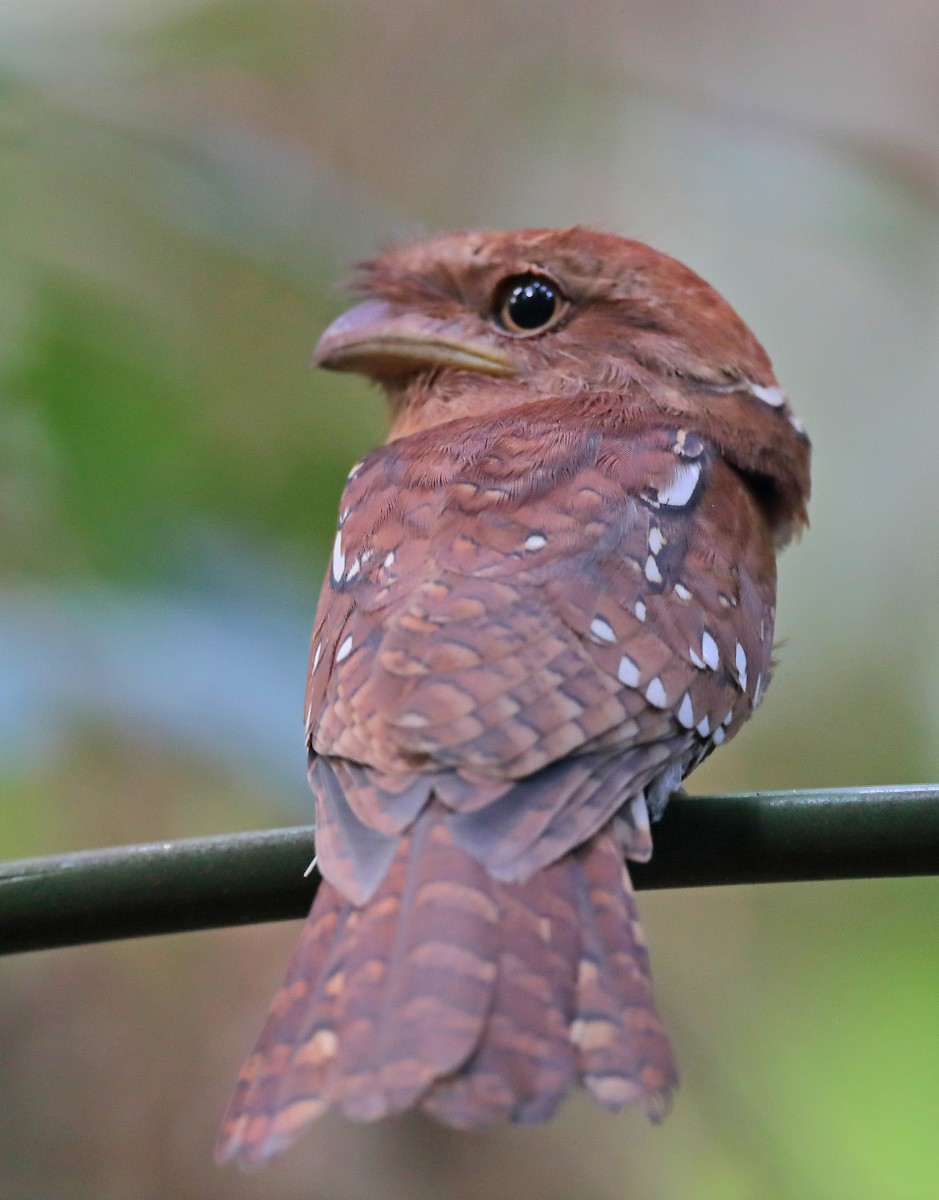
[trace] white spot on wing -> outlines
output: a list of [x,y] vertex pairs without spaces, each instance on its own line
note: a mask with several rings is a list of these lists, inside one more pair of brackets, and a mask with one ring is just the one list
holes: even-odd
[[797,434],[803,437],[806,437],[806,428],[803,422],[796,415],[790,415],[788,418],[790,424]]
[[351,467],[348,473],[347,479],[350,480],[354,479],[364,464],[364,461],[359,461]]
[[686,506],[693,497],[701,476],[701,466],[698,462],[690,461],[678,463],[671,478],[658,495],[659,503],[668,507],[677,508]]
[[386,556],[383,562],[384,569],[390,569],[393,565],[395,561],[395,552],[391,551]]
[[715,746],[720,745],[725,740],[725,736],[723,728],[719,727],[713,731],[712,740]]
[[664,544],[664,539],[661,531],[657,526],[653,526],[649,531],[648,540],[649,549],[653,555],[657,555],[661,550]]
[[347,581],[351,581],[359,573],[361,566],[361,559],[357,555],[349,566],[346,578]]
[[336,657],[335,661],[339,663],[345,660],[351,652],[353,644],[353,638],[352,634],[348,634],[340,645],[336,653]]
[[681,600],[686,601],[690,600],[692,595],[689,589],[681,583],[676,583],[674,589],[675,593]]
[[351,507],[347,506],[341,513],[339,517],[339,525],[343,526],[351,512]]
[[766,386],[757,384],[753,382],[749,382],[748,386],[753,395],[771,407],[778,408],[782,406],[786,403],[786,396],[778,386]]
[[590,633],[597,640],[609,643],[613,643],[616,639],[614,631],[608,622],[600,616],[595,616],[591,622],[590,627]]
[[429,719],[422,714],[412,710],[402,713],[396,722],[401,728],[415,729],[426,728],[430,723]]
[[754,707],[756,707],[761,703],[763,686],[762,673],[757,676],[754,690],[753,703]]
[[689,693],[685,692],[677,713],[677,719],[685,728],[690,729],[694,727],[695,721],[691,699]]
[[311,673],[317,669],[322,655],[322,640],[316,646],[312,662]]
[[651,554],[646,561],[644,573],[647,579],[653,583],[662,583],[662,576],[655,558]]
[[644,795],[640,793],[630,802],[630,812],[633,824],[636,829],[640,831],[649,832],[650,828],[650,823],[648,810]]
[[739,681],[741,689],[745,691],[747,687],[747,658],[744,648],[740,642],[737,642],[735,652],[735,664],[738,674]]
[[524,549],[531,551],[535,551],[544,547],[547,543],[546,537],[538,533],[533,533],[527,537],[524,543]]
[[719,662],[719,652],[717,644],[710,632],[705,630],[702,636],[702,656],[706,665],[713,669],[717,669]]
[[332,558],[332,577],[335,584],[341,583],[345,567],[345,556],[342,546],[342,536],[341,531],[337,531],[334,543]]
[[645,696],[649,703],[659,708],[665,708],[669,705],[664,687],[660,678],[656,676],[650,682],[645,692]]
[[647,612],[645,603],[641,600],[638,600],[635,605],[635,617],[641,622],[645,622]]
[[705,715],[697,724],[696,729],[701,737],[706,737],[710,729],[708,717]]
[[629,687],[634,688],[638,686],[640,678],[640,673],[639,668],[635,661],[627,655],[623,655],[618,666],[617,676],[620,682]]
[[672,447],[673,453],[679,456],[692,459],[698,458],[704,453],[705,444],[701,437],[681,428],[677,433],[675,442]]
[[689,647],[689,656],[694,666],[703,671],[705,664],[703,660],[692,647]]

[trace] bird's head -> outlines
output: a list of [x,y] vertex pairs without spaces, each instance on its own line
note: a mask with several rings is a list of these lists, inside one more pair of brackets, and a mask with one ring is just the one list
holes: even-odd
[[775,378],[765,350],[727,302],[689,267],[638,242],[576,226],[572,229],[458,233],[391,249],[362,265],[354,287],[367,299],[330,324],[314,350],[315,365],[362,373],[384,386],[392,409],[392,439],[462,418],[482,419],[514,409],[550,405],[571,417],[629,429],[657,422],[678,423],[709,438],[761,490],[781,541],[804,523],[809,487],[809,441]]

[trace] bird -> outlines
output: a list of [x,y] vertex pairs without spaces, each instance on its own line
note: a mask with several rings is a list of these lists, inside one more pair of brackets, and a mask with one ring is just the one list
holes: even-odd
[[675,1057],[653,997],[648,955],[625,862],[649,859],[652,827],[691,770],[737,732],[764,696],[773,668],[777,552],[807,526],[811,443],[754,334],[719,293],[684,264],[639,242],[578,225],[567,229],[462,232],[391,246],[360,266],[354,284],[360,301],[325,330],[314,353],[315,366],[362,374],[385,390],[390,436],[349,471],[312,635],[305,714],[320,885],[292,961],[225,1117],[215,1157],[251,1168],[280,1153],[327,1108],[364,1122],[416,1108],[457,1129],[547,1120],[577,1085],[611,1111],[638,1104],[656,1122],[667,1114],[678,1079]]

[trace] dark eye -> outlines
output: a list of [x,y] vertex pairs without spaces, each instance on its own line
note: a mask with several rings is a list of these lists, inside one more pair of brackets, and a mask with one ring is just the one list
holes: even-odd
[[508,278],[501,283],[495,292],[494,314],[496,321],[502,329],[515,334],[527,334],[539,331],[550,325],[563,308],[563,297],[557,285],[545,276],[521,275]]

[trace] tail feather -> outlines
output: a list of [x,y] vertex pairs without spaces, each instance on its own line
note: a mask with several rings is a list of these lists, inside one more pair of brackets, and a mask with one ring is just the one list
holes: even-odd
[[573,854],[580,868],[578,882],[580,895],[581,951],[577,974],[577,1004],[570,1034],[579,1052],[578,1072],[585,1085],[601,1105],[614,1111],[633,1103],[642,1103],[651,1119],[658,1121],[668,1112],[671,1093],[677,1083],[677,1074],[667,1034],[655,1008],[646,946],[635,905],[630,878],[618,855],[613,837],[599,837]]
[[255,1048],[244,1065],[223,1122],[215,1153],[217,1163],[236,1161],[246,1167],[260,1164],[289,1146],[304,1126],[328,1107],[324,1095],[328,1064],[334,1055],[337,998],[328,983],[341,970],[343,954],[349,944],[348,924],[356,912],[334,887],[323,882],[292,957],[285,980],[276,995]]
[[521,884],[498,881],[452,840],[441,805],[430,804],[401,843],[390,869],[370,901],[358,909],[327,882],[322,883],[299,945],[253,1054],[245,1065],[218,1141],[217,1160],[257,1165],[285,1148],[308,1122],[329,1106],[356,1120],[371,1120],[418,1105],[452,1126],[469,1127],[547,1119],[576,1082],[584,1083],[603,1105],[614,1110],[639,1101],[655,1119],[664,1114],[677,1077],[666,1035],[654,1007],[646,953],[628,880],[611,826]]
[[409,847],[403,845],[388,876],[361,915],[342,988],[343,1002],[338,1054],[329,1091],[330,1102],[352,1119],[373,1119],[414,1106],[436,1078],[457,1071],[477,1047],[491,1005],[499,941],[499,913],[488,892],[486,872],[455,848],[437,814],[431,811],[416,823]]
[[500,914],[500,942],[493,1004],[479,1048],[457,1075],[437,1081],[421,1105],[439,1119],[458,1127],[483,1127],[507,1121],[529,1122],[546,1119],[555,1111],[576,1078],[576,1060],[568,1026],[574,1000],[573,964],[578,956],[577,907],[566,863],[560,862],[538,873],[522,885],[490,883]]

